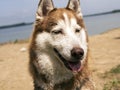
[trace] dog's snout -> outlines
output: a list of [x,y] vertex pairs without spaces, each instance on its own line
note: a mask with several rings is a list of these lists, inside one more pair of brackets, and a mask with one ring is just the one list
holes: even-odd
[[84,52],[82,48],[80,48],[76,47],[72,49],[71,52],[71,56],[76,59],[78,59],[76,60],[82,59],[82,58],[84,54]]

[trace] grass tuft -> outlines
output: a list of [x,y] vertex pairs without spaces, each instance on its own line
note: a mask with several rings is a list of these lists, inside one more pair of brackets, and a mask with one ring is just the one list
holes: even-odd
[[119,74],[120,72],[120,65],[119,65],[116,67],[111,69],[110,72],[111,73],[115,74]]
[[111,81],[110,81],[104,85],[104,86],[103,90],[119,90],[120,88],[120,81],[118,80],[113,80]]
[[105,73],[103,77],[105,79],[109,79],[109,81],[105,84],[104,85],[104,86],[103,90],[120,90],[120,65],[115,66],[117,67],[111,69],[110,71]]

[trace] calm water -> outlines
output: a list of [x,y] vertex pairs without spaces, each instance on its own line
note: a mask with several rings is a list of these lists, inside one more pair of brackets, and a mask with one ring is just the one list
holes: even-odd
[[[89,35],[94,35],[99,34],[111,29],[115,28],[119,28],[120,26],[120,13],[115,13],[117,14],[111,14],[98,16],[86,17],[84,18],[85,22],[88,32]],[[30,37],[33,29],[33,25],[27,25],[29,26],[25,26],[10,28],[4,29],[0,29],[0,43],[4,43],[5,42],[19,40],[26,39]]]
[[120,13],[114,13],[116,14],[111,14],[96,16],[83,18],[85,19],[85,22],[88,32],[89,35],[94,35],[102,33],[108,30],[110,30],[116,28],[120,28]]

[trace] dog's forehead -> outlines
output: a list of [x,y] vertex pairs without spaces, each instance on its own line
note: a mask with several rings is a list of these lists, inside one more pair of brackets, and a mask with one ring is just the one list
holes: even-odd
[[57,19],[57,20],[61,19],[65,19],[65,16],[64,14],[65,12],[69,19],[72,18],[76,18],[75,12],[74,12],[71,10],[62,8],[60,9],[56,9],[52,11],[51,12],[49,16],[51,19],[52,17]]
[[65,9],[61,8],[63,9],[58,9],[51,11],[49,15],[48,16],[47,20],[48,22],[49,23],[54,22],[52,23],[57,23],[62,20],[63,21],[67,23],[68,21],[69,23],[71,19],[75,19],[73,20],[77,22],[77,17],[75,13],[76,12],[74,12],[71,10]]
[[76,13],[73,11],[69,9],[66,9],[62,8],[60,9],[56,9],[50,12],[47,19],[48,25],[50,24],[48,23],[54,22],[52,23],[57,23],[61,21],[65,23],[63,24],[69,24],[73,25],[77,24],[81,26],[82,27],[84,27],[84,24],[82,20],[82,17],[78,17]]
[[48,13],[48,15],[44,17],[43,21],[41,21],[43,22],[39,24],[38,21],[36,25],[37,27],[36,28],[39,32],[39,30],[44,31],[50,32],[54,27],[54,26],[59,25],[57,26],[61,26],[61,28],[67,27],[65,26],[67,25],[76,27],[74,26],[77,25],[84,28],[84,24],[83,19],[82,17],[78,17],[76,13],[73,11],[69,9],[64,8],[60,8],[58,9],[54,9]]

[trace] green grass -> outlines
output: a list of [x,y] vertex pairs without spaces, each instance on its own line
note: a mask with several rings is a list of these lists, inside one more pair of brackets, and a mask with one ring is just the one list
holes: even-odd
[[116,74],[120,74],[120,65],[119,65],[116,67],[111,69],[110,72],[111,73]]
[[108,79],[107,83],[104,84],[104,86],[103,90],[120,90],[120,65],[117,65],[117,66],[113,68],[108,72],[105,73],[103,77],[104,79]]
[[103,90],[120,90],[120,81],[118,80],[114,80],[110,81],[104,85],[104,86]]

